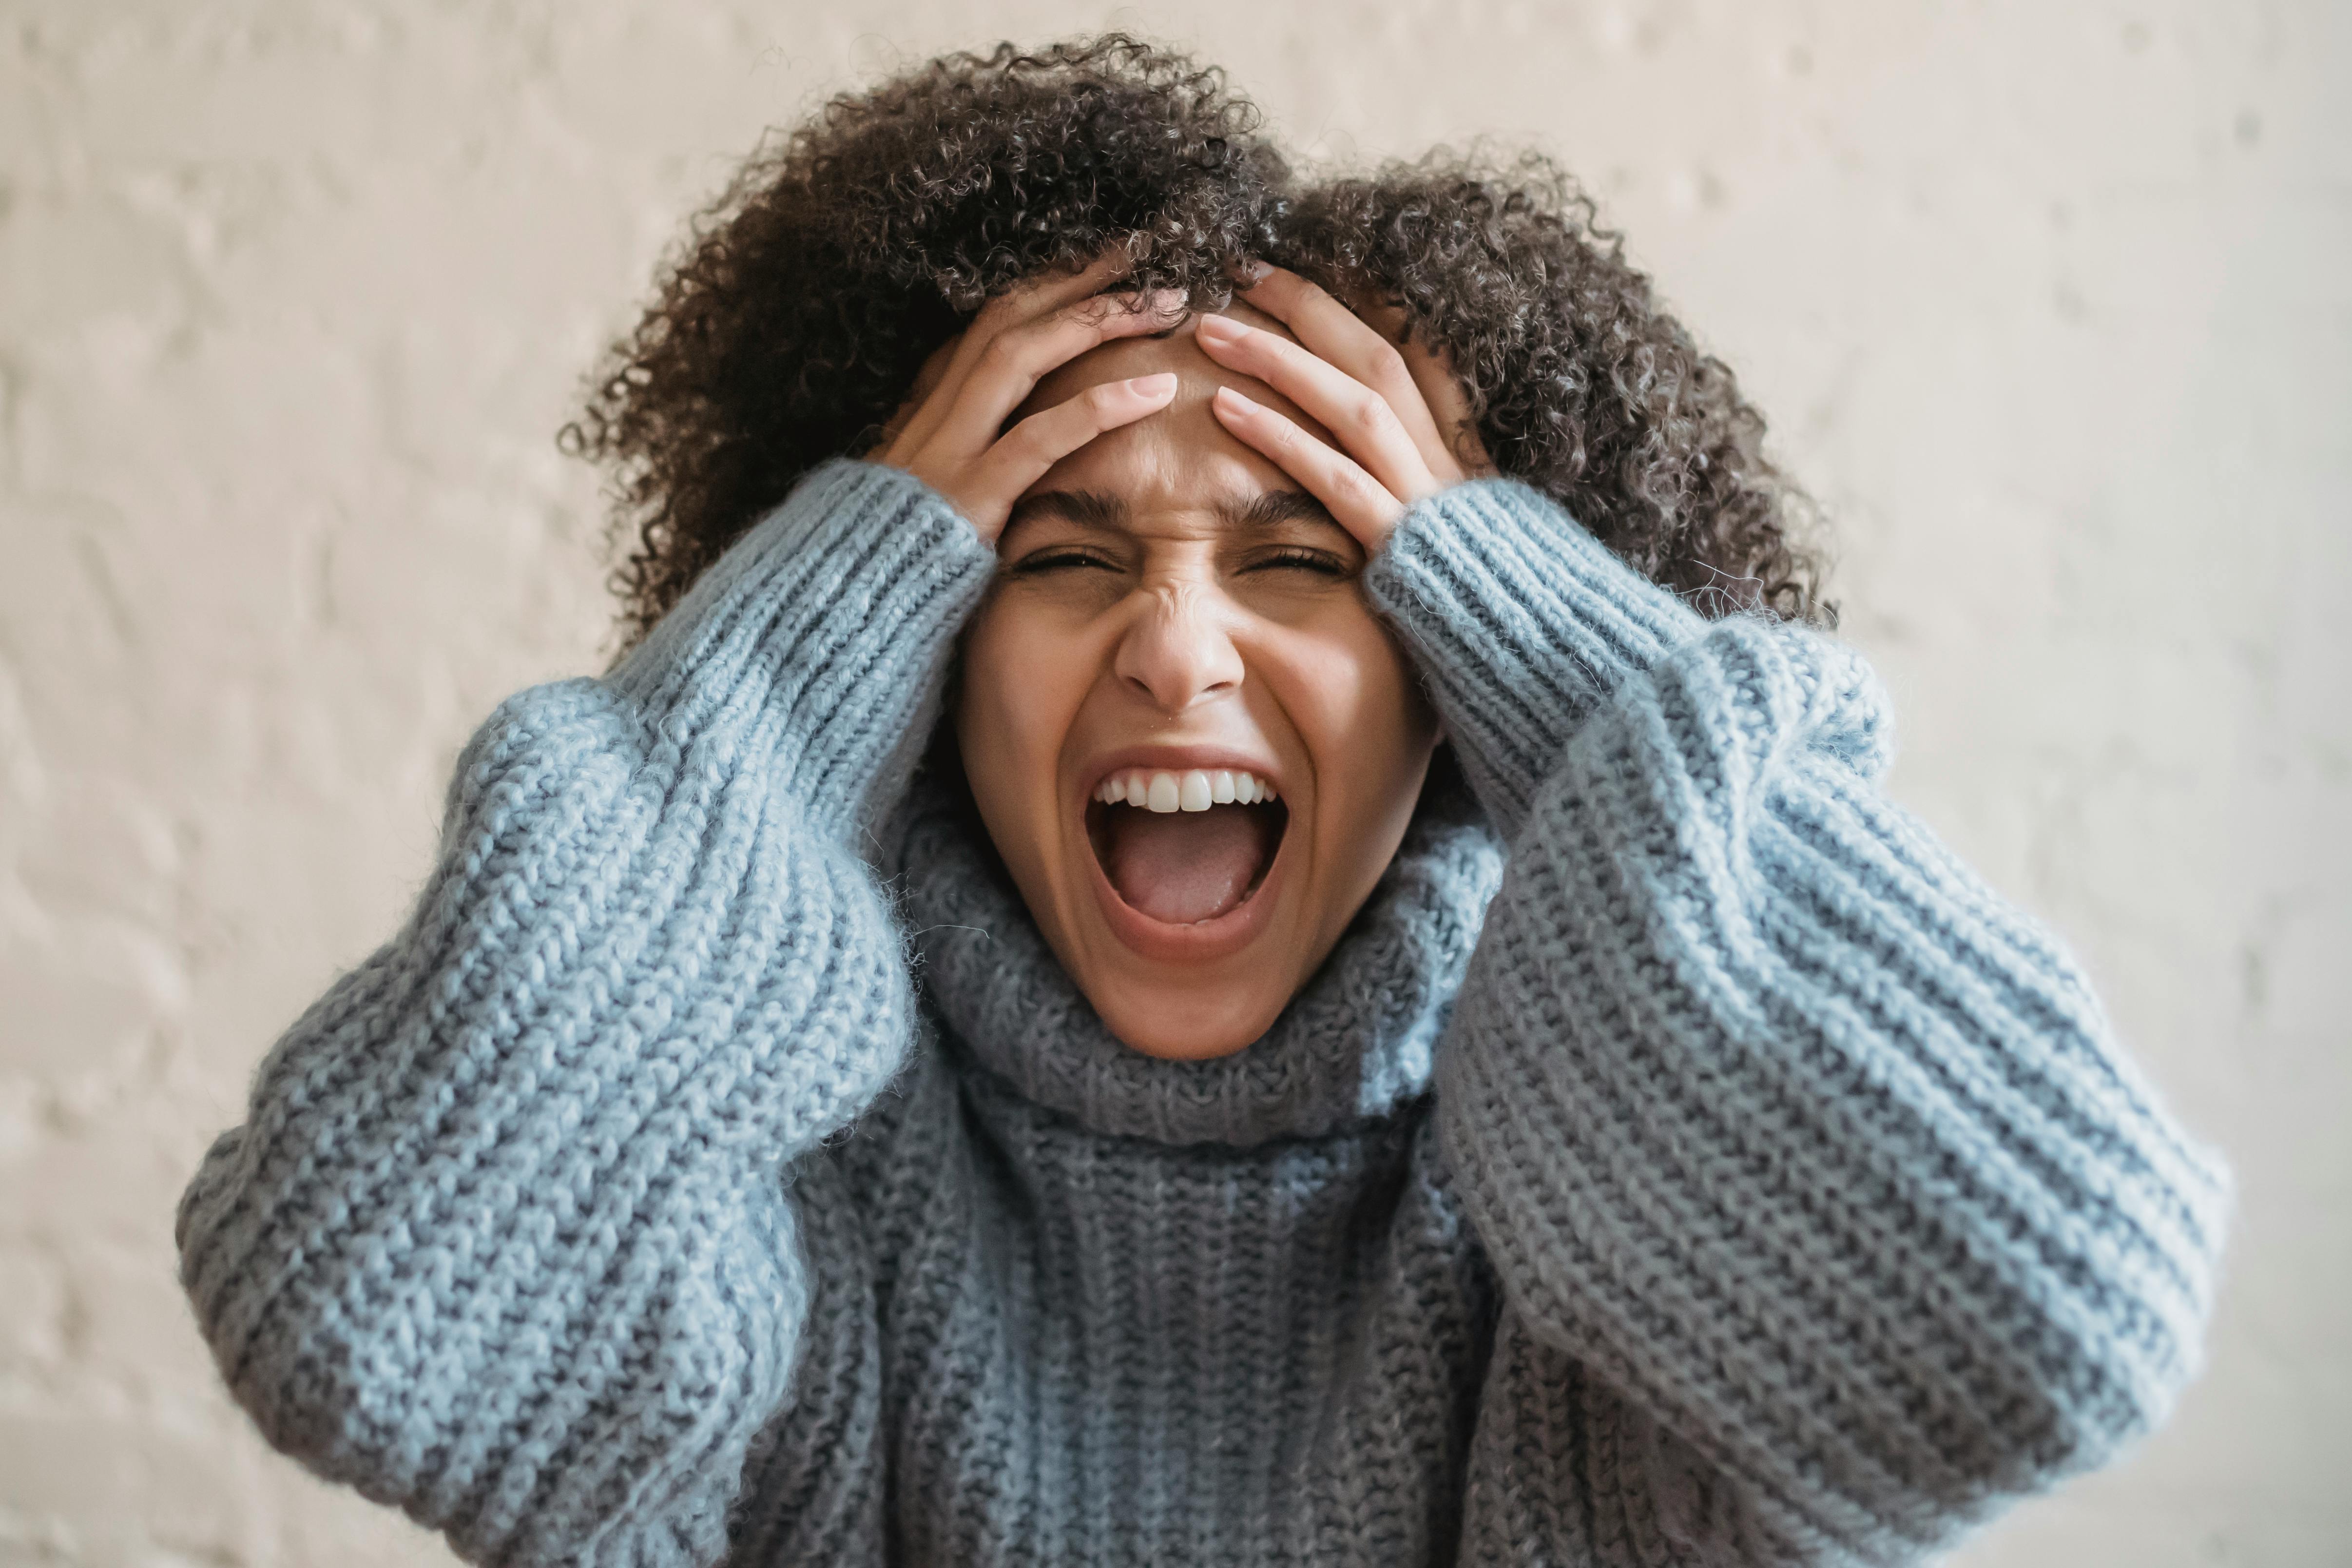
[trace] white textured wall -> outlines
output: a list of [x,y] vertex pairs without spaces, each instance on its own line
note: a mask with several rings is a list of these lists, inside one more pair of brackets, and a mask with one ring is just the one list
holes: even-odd
[[516,685],[591,667],[605,637],[594,486],[551,441],[593,349],[628,319],[658,250],[764,124],[793,120],[817,92],[950,44],[1119,24],[1192,42],[1231,65],[1298,143],[1346,158],[1486,131],[1541,139],[1586,174],[1670,294],[1776,415],[1782,450],[1841,520],[1848,626],[1896,689],[1908,742],[1897,792],[2082,950],[2154,1075],[2238,1163],[2242,1209],[2210,1371],[2169,1430],[2120,1468],[2022,1509],[1963,1556],[1969,1564],[2307,1565],[2352,1563],[2347,973],[2352,945],[2347,490],[2352,488],[2352,22],[2326,0],[1816,4],[1795,0],[1078,7],[870,5],[0,0],[0,1561],[179,1564],[440,1563],[438,1543],[268,1454],[219,1392],[173,1283],[172,1203],[277,1029],[392,927],[425,871],[443,774],[471,722]]

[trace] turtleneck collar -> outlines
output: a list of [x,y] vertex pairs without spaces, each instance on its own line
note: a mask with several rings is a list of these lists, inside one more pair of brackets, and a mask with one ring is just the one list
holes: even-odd
[[1246,1145],[1285,1137],[1309,1137],[1387,1116],[1426,1090],[1434,1048],[1502,869],[1501,850],[1465,791],[1432,791],[1390,868],[1328,960],[1262,1039],[1225,1058],[1196,1062],[1164,1061],[1131,1049],[1111,1035],[1059,963],[999,864],[957,781],[926,770],[906,800],[896,857],[905,919],[921,962],[917,975],[941,1023],[973,1058],[1030,1099],[1102,1133],[1172,1142]]

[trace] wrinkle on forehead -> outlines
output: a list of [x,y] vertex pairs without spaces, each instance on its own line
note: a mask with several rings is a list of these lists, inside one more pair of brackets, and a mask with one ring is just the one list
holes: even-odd
[[[1179,377],[1178,392],[1170,405],[1139,421],[1104,433],[1057,463],[1030,490],[1087,489],[1119,493],[1147,509],[1156,504],[1191,504],[1210,489],[1220,494],[1298,488],[1296,480],[1227,430],[1213,412],[1210,400],[1223,384],[1290,418],[1318,438],[1331,439],[1323,426],[1264,382],[1218,364],[1200,348],[1189,321],[1163,336],[1115,340],[1087,352],[1043,377],[1008,425],[1108,382],[1172,370]],[[1297,342],[1280,322],[1237,301],[1225,314]]]
[[[1302,489],[1277,489],[1265,490],[1237,490],[1207,496],[1205,508],[1221,530],[1248,533],[1276,529],[1287,522],[1302,521],[1337,529],[1340,527],[1320,500]],[[1083,527],[1101,531],[1134,531],[1134,512],[1124,495],[1103,490],[1033,489],[1013,506],[1008,532],[1028,518],[1049,511]]]

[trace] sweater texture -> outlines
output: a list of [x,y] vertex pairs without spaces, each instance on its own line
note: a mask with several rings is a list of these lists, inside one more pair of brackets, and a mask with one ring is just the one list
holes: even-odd
[[994,558],[945,501],[905,473],[843,459],[822,467],[744,537],[611,674],[529,689],[498,708],[458,760],[436,867],[405,926],[310,1007],[261,1063],[246,1121],[210,1149],[178,1213],[183,1280],[228,1387],[277,1447],[440,1531],[466,1559],[497,1564],[1794,1563],[1905,1562],[1945,1547],[2006,1501],[2107,1459],[2161,1420],[2197,1366],[2229,1200],[2222,1168],[2181,1132],[2122,1052],[2074,963],[1880,792],[1893,744],[1884,692],[1851,648],[1753,616],[1708,622],[1617,560],[1543,495],[1507,479],[1461,484],[1412,509],[1364,578],[1437,703],[1465,784],[1432,787],[1392,867],[1328,962],[1262,1041],[1210,1062],[1161,1062],[1112,1038],[1048,951],[956,784],[918,770],[958,632],[987,585]]

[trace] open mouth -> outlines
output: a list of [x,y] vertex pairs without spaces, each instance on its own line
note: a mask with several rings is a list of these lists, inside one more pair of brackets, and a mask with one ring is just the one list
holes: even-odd
[[1270,784],[1240,771],[1125,769],[1108,775],[1098,785],[1085,815],[1087,835],[1106,879],[1122,901],[1144,917],[1170,925],[1196,925],[1218,920],[1244,905],[1263,883],[1280,846],[1290,816]]

